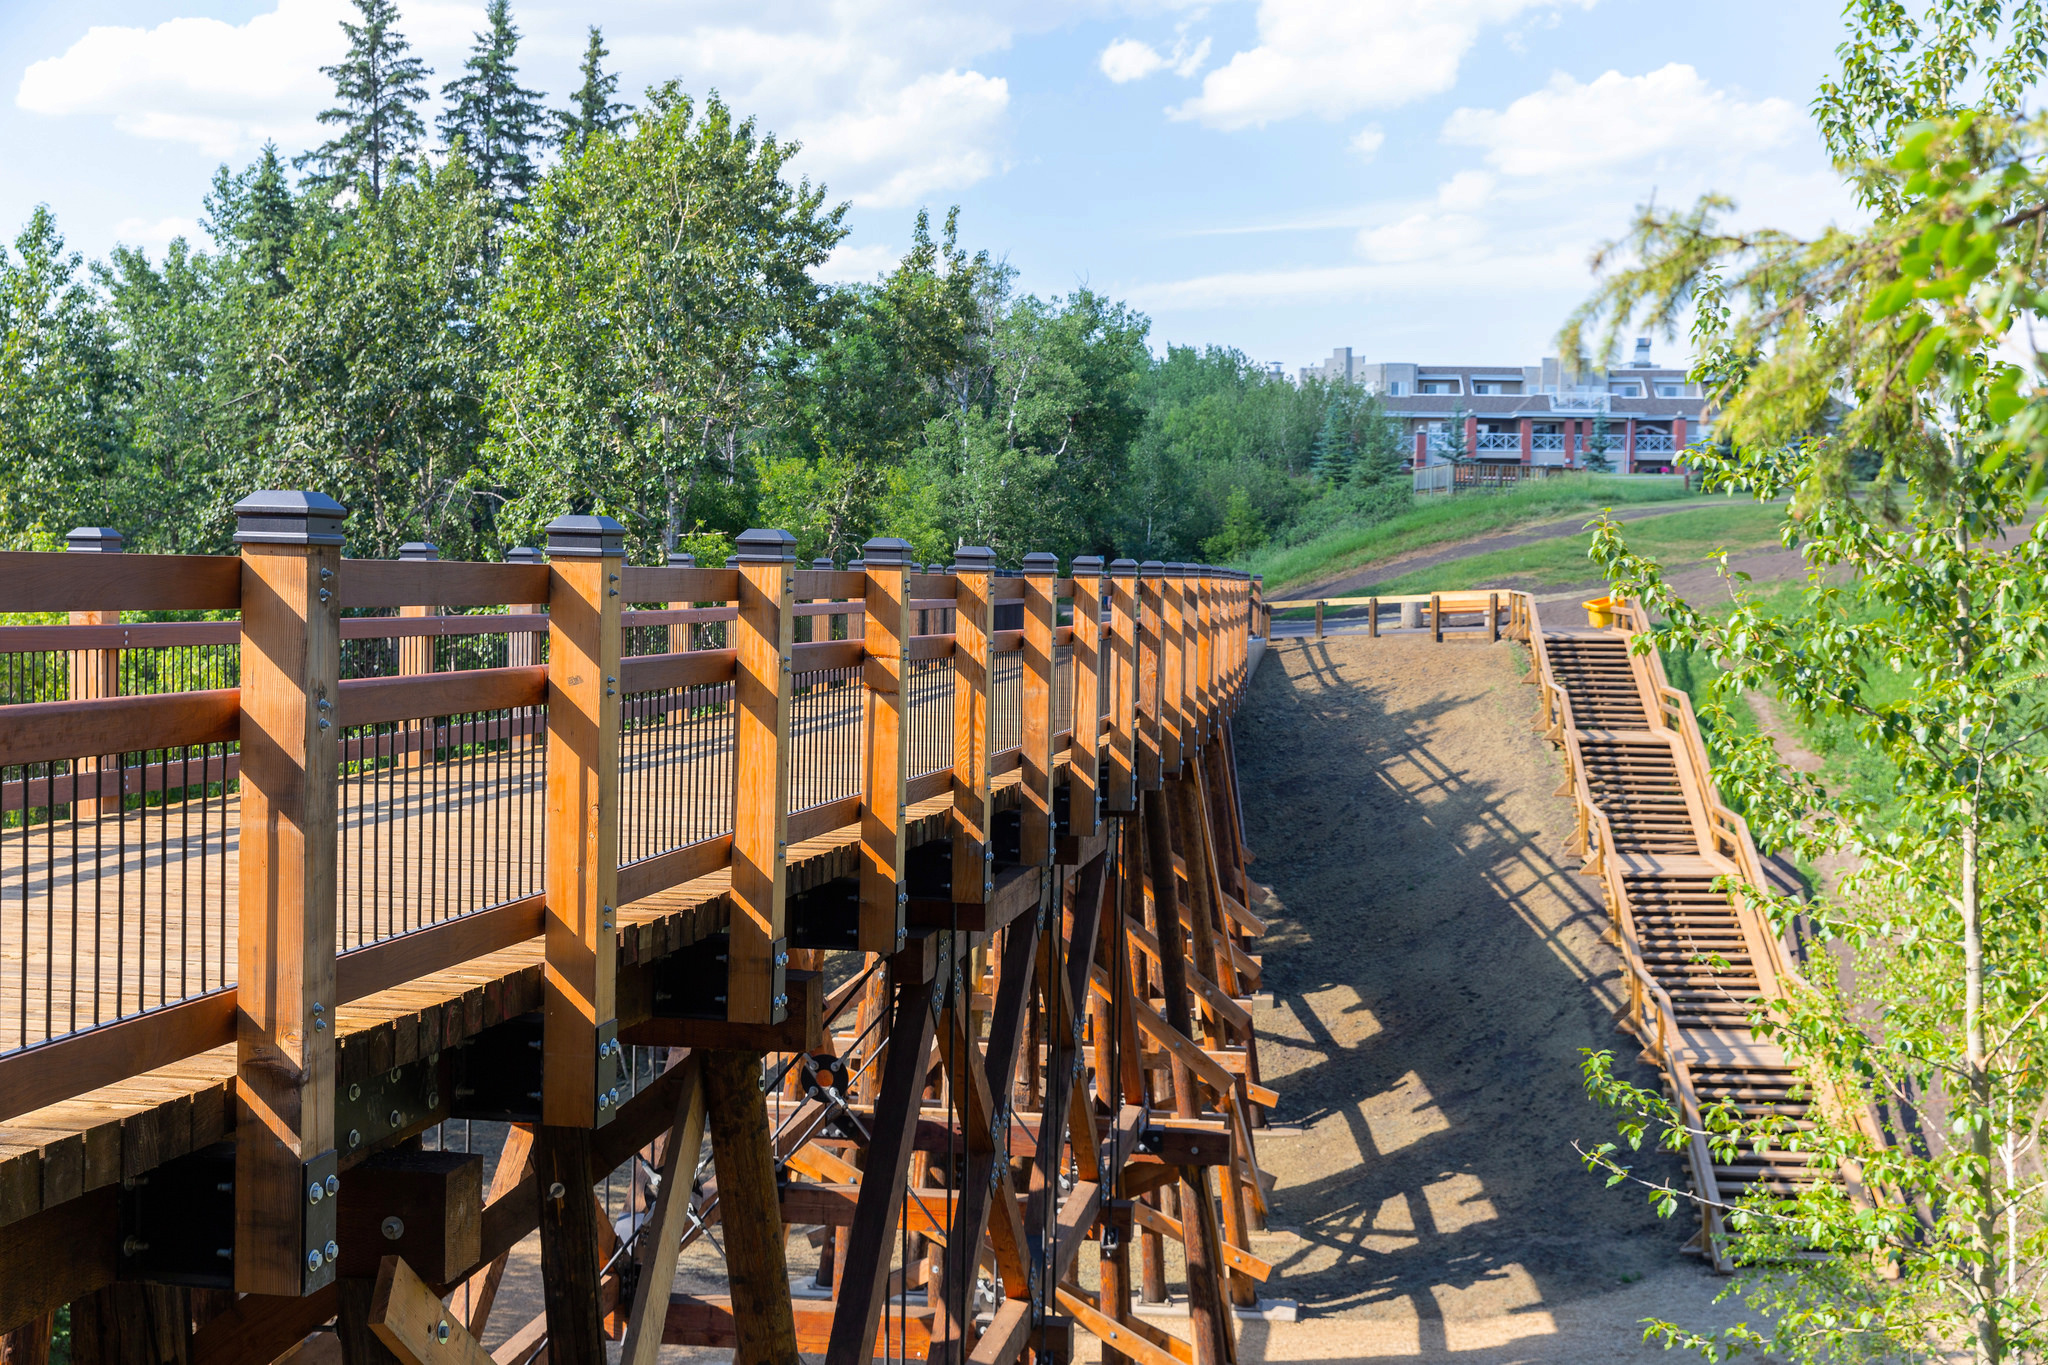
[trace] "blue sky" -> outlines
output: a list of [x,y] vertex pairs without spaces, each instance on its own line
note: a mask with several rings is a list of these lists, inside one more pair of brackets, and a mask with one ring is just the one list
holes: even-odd
[[[1010,260],[1025,287],[1049,295],[1084,284],[1127,300],[1153,317],[1153,344],[1221,342],[1293,369],[1346,344],[1373,360],[1532,363],[1590,282],[1585,257],[1644,198],[1683,202],[1710,188],[1736,195],[1742,220],[1808,231],[1851,212],[1821,156],[1805,108],[1840,36],[1838,7],[1814,0],[1686,5],[1637,0],[1132,0],[828,0],[593,0],[576,6],[514,0],[525,80],[559,104],[573,86],[587,23],[602,23],[626,92],[673,76],[806,143],[800,165],[852,204],[852,235],[832,264],[839,278],[870,277],[902,251],[917,207],[962,206],[964,239]],[[158,252],[175,232],[193,233],[213,168],[246,163],[266,136],[292,152],[316,139],[349,0],[4,0],[0,46],[0,228],[10,238],[37,202],[50,203],[73,246],[95,257],[119,240]],[[482,4],[401,0],[402,28],[442,81],[454,76],[482,18]]]

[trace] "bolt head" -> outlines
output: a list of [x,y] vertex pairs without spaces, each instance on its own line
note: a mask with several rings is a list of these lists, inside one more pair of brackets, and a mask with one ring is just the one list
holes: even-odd
[[328,1240],[324,1248],[326,1256],[329,1261],[338,1261],[338,1244],[333,1240]]
[[404,1221],[396,1215],[385,1217],[380,1226],[380,1230],[385,1239],[396,1241],[403,1237],[405,1229]]
[[548,1193],[550,1198],[559,1200],[565,1195],[565,1187],[561,1182],[557,1181],[550,1184]]
[[325,1191],[330,1198],[338,1195],[339,1184],[338,1175],[329,1174],[324,1181]]
[[308,1186],[308,1200],[310,1204],[318,1204],[325,1196],[324,1188],[320,1181],[316,1180]]
[[321,1251],[316,1248],[307,1252],[307,1266],[309,1271],[318,1271],[323,1263],[323,1257]]

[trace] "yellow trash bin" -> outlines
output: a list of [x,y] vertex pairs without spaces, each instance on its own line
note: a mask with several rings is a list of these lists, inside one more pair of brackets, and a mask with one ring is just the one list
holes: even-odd
[[1587,611],[1590,625],[1596,628],[1612,627],[1615,618],[1614,603],[1611,597],[1601,597],[1587,601],[1582,604]]

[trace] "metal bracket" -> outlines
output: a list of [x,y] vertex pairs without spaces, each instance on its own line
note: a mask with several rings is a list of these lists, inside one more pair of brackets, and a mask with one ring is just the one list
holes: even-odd
[[441,1053],[359,1080],[340,1083],[336,1089],[336,1119],[334,1131],[339,1149],[354,1154],[373,1149],[405,1134],[408,1129],[424,1126],[447,1116],[445,1109],[448,1094],[442,1083]]
[[338,1152],[329,1149],[305,1163],[302,1170],[303,1226],[304,1230],[302,1295],[311,1293],[332,1283],[336,1276],[339,1251],[337,1239],[340,1181],[338,1171]]
[[627,1071],[624,1048],[618,1040],[619,1022],[616,1018],[598,1023],[596,1032],[595,1097],[594,1127],[600,1127],[610,1122],[620,1105],[627,1096]]

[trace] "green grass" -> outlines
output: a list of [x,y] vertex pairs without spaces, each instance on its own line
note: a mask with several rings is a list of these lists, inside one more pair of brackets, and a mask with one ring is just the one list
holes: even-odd
[[1265,578],[1267,598],[1286,597],[1291,588],[1418,550],[1553,520],[1598,508],[1678,499],[1687,495],[1682,480],[1676,477],[1575,475],[1546,479],[1503,492],[1484,492],[1418,498],[1410,509],[1385,520],[1342,527],[1297,545],[1273,549],[1254,556],[1248,567]]
[[[1597,580],[1601,575],[1588,556],[1592,533],[1584,532],[1483,554],[1397,576],[1358,591],[1390,595],[1463,590],[1513,582],[1518,588],[1549,587]],[[1625,535],[1632,549],[1655,558],[1669,570],[1692,567],[1722,549],[1736,551],[1777,546],[1783,507],[1732,501],[1724,505],[1699,507],[1627,523]]]

